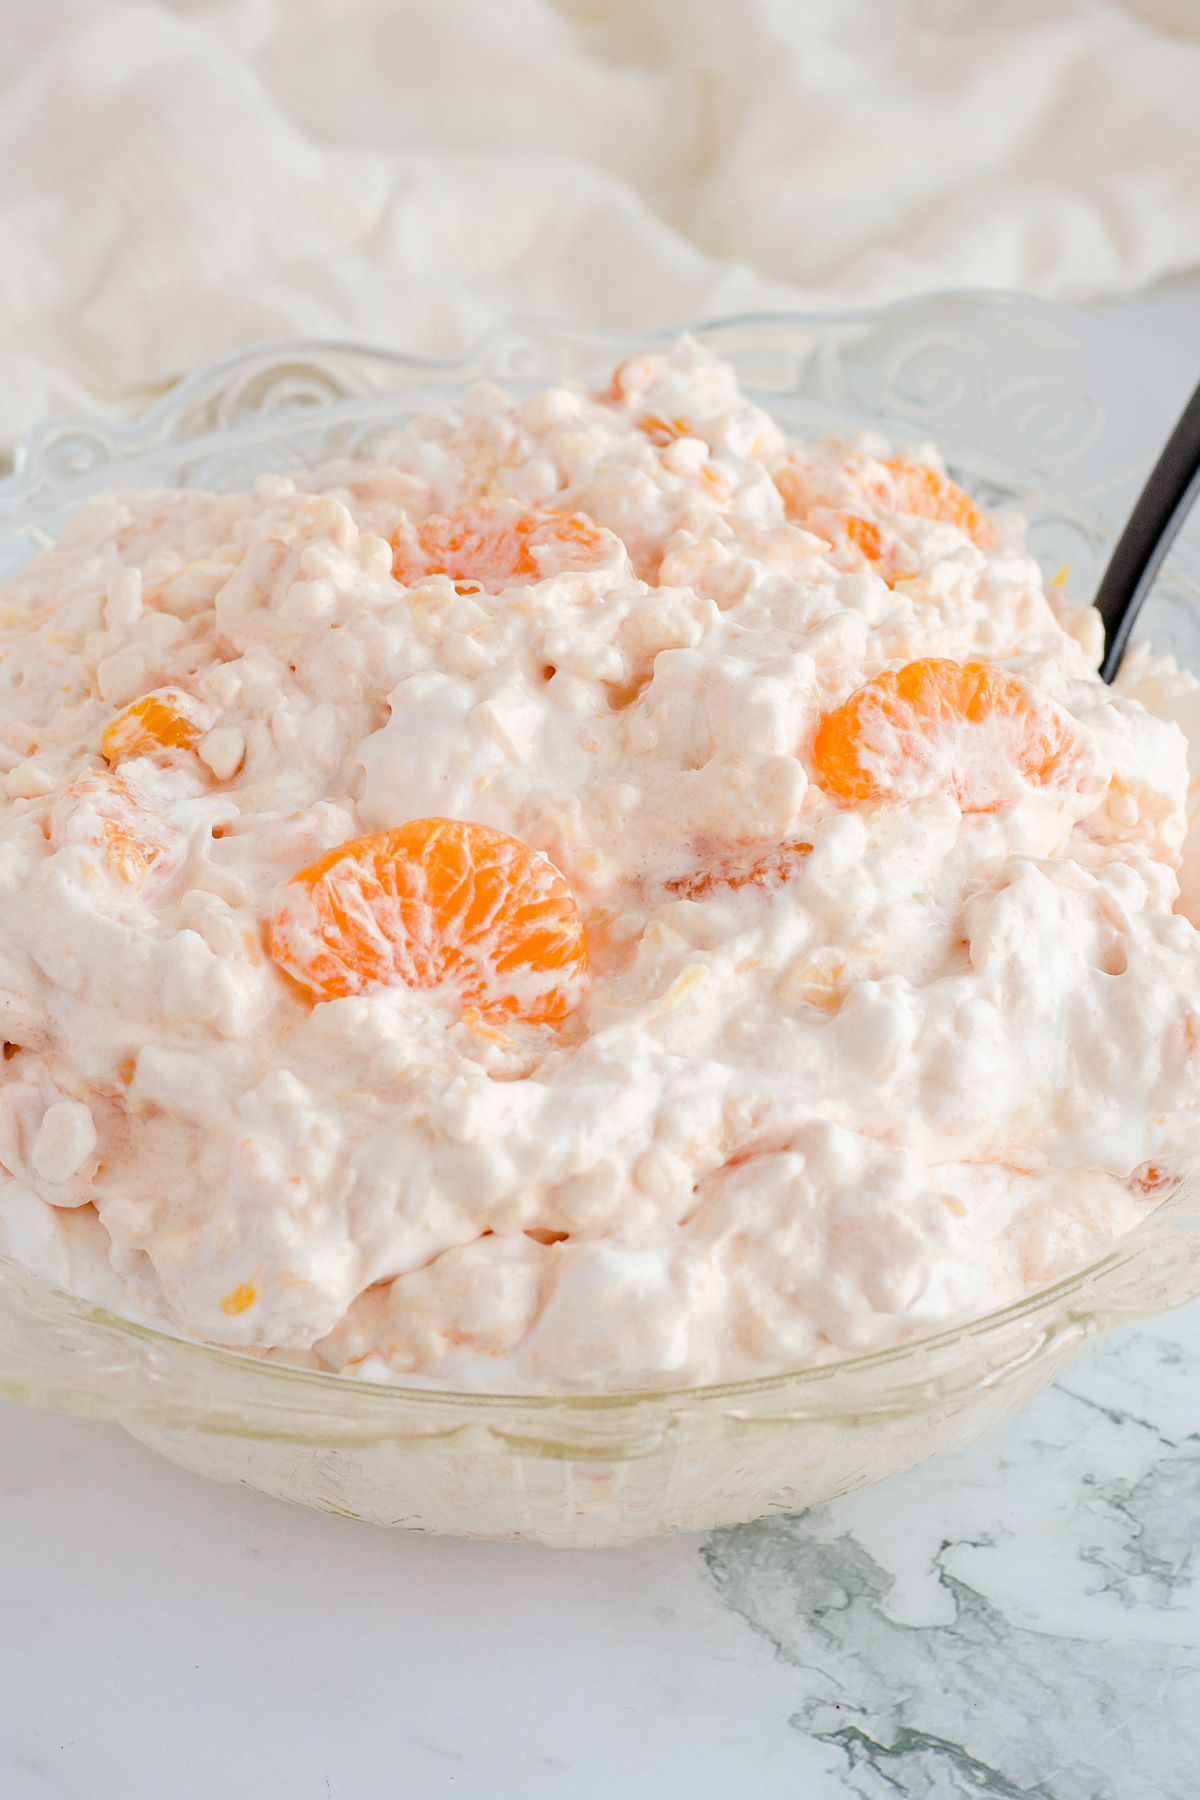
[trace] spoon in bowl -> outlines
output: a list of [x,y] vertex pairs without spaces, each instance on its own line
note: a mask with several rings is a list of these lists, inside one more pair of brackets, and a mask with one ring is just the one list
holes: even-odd
[[1105,654],[1099,671],[1104,682],[1112,683],[1125,652],[1134,623],[1152,587],[1161,565],[1200,492],[1200,387],[1196,389],[1176,425],[1133,508],[1104,573],[1093,601],[1102,618],[1105,635]]

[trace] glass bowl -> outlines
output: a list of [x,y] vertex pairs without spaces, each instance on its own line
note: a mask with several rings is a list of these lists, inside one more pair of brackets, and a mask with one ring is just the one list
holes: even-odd
[[[1191,1178],[1134,1232],[1089,1266],[985,1317],[899,1346],[793,1374],[706,1388],[597,1395],[461,1393],[430,1386],[380,1385],[273,1364],[175,1337],[120,1318],[0,1258],[0,1394],[33,1404],[114,1420],[182,1466],[306,1505],[381,1524],[575,1547],[621,1544],[652,1533],[703,1529],[806,1507],[971,1441],[1025,1404],[1111,1326],[1177,1305],[1200,1293],[1200,1178]],[[1090,596],[1119,525],[1158,446],[1164,415],[1122,347],[1097,322],[1021,296],[962,294],[924,298],[870,313],[731,317],[692,330],[736,366],[744,386],[789,429],[808,434],[876,427],[902,443],[935,438],[957,477],[989,506],[1020,506],[1030,518],[1030,546],[1051,573],[1070,563],[1072,592]],[[605,378],[617,359],[675,334],[623,337],[537,322],[498,329],[460,359],[441,363],[351,344],[290,341],[240,350],[190,377],[132,426],[56,417],[33,432],[0,492],[0,576],[8,577],[36,546],[52,541],[67,514],[96,489],[175,485],[236,489],[260,473],[371,453],[410,413],[450,402],[469,380],[492,379],[521,394],[558,380]],[[1200,668],[1200,553],[1194,533],[1177,543],[1141,629]]]

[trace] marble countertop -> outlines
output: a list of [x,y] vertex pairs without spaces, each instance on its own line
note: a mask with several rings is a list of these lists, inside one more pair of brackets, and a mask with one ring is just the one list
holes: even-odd
[[[0,1800],[659,1800],[991,1800],[1196,1800],[1200,1779],[1200,1306],[1114,1333],[1015,1421],[979,1444],[803,1515],[596,1553],[408,1536],[296,1509],[183,1474],[113,1427],[0,1405]],[[1200,370],[1200,277],[1101,310],[1143,359],[1162,392],[1164,432]]]

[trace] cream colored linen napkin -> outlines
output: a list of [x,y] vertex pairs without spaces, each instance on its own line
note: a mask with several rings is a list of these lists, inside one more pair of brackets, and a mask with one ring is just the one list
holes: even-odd
[[872,301],[943,285],[1004,285],[1072,299],[1115,294],[1200,262],[1200,0],[556,0],[0,0],[0,441],[52,408],[128,412],[197,363],[249,339],[296,333],[350,335],[419,350],[448,353],[503,315],[534,312],[618,328],[666,324],[725,310]]

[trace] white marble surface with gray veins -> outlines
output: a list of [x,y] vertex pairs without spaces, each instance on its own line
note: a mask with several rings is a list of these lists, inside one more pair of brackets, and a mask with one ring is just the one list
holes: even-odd
[[[616,1551],[574,1553],[387,1533],[186,1476],[113,1427],[0,1405],[0,1800],[557,1800],[1151,1800],[1200,1800],[1200,1303],[1176,1315],[1117,1331],[1022,1415],[980,1444],[804,1515]],[[1200,363],[1200,276],[1110,311],[1113,322],[1156,359],[1167,390],[1184,394]]]
[[1200,1308],[1115,1336],[1009,1427],[969,1450],[807,1514],[718,1532],[700,1550],[724,1603],[748,1621],[797,1679],[793,1730],[840,1753],[827,1791],[875,1800],[992,1795],[1018,1800],[1186,1800],[1200,1792],[1200,1425]]
[[616,1551],[570,1553],[387,1533],[197,1480],[158,1460],[118,1429],[0,1406],[0,1796],[8,1800],[559,1800],[984,1800],[1193,1800],[1200,1791],[1200,1302],[1181,1314],[1117,1332],[1021,1416],[979,1445],[803,1515]]

